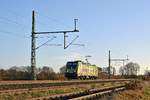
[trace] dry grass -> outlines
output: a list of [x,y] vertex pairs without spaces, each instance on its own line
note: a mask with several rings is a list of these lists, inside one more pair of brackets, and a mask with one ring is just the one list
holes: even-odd
[[118,93],[117,96],[114,97],[114,100],[144,100],[142,99],[143,97],[141,91],[136,91],[136,92],[132,90],[127,90],[129,91],[125,91],[122,93]]
[[68,88],[68,86],[60,88],[47,89],[48,90],[44,89],[40,90],[39,88],[39,90],[35,90],[34,92],[34,90],[30,90],[26,92],[14,93],[9,93],[7,94],[8,93],[4,94],[0,94],[0,100],[24,100],[33,98],[42,97],[53,95],[67,93],[75,92],[84,91],[92,89],[102,88],[102,89],[106,87],[116,86],[121,85],[120,83],[112,84],[113,83],[109,83],[103,84],[105,83],[100,84],[101,83],[97,84],[93,84],[75,85],[70,87],[70,85]]
[[139,85],[143,87],[141,88],[136,87],[138,88],[136,88],[127,90],[123,92],[121,92],[114,96],[114,100],[150,100],[150,81],[144,81],[140,83],[137,84],[141,84]]

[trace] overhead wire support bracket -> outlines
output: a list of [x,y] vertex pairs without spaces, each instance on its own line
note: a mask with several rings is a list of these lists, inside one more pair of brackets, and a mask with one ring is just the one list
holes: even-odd
[[64,35],[64,49],[68,48],[78,37],[78,36],[74,39],[73,40],[70,44],[69,42],[69,45],[66,46],[66,36],[67,38],[66,34],[69,33],[78,32],[80,31],[76,29],[76,23],[77,19],[74,19],[74,30],[68,31],[62,31],[48,32],[36,32],[35,29],[35,12],[33,9],[32,14],[32,25],[31,40],[31,78],[32,80],[36,80],[37,78],[36,73],[35,69],[36,71],[36,50],[41,47],[45,45],[49,42],[53,40],[53,39],[57,37],[54,37],[44,43],[37,47],[36,46],[36,38],[39,38],[35,35],[40,34],[48,34],[63,33]]
[[111,62],[114,61],[122,61],[123,63],[123,67],[125,63],[125,61],[128,61],[129,60],[128,55],[126,59],[113,59],[111,58],[110,49],[109,51],[108,64],[108,70],[109,76],[108,77],[110,80],[111,76],[110,78],[111,74],[110,70],[111,66]]
[[74,39],[67,45],[66,46],[66,41],[67,35],[66,34],[68,33],[79,32],[79,30],[77,30],[77,20],[79,19],[74,19],[74,30],[70,31],[61,31],[47,32],[35,32],[35,34],[60,34],[58,33],[63,34],[64,34],[64,49],[67,49],[70,45],[74,44],[72,43],[80,36],[76,36],[75,39]]
[[79,32],[79,30],[77,30],[77,20],[79,19],[74,19],[74,30],[70,31],[59,31],[47,32],[35,32],[35,34],[51,34],[62,33],[66,33]]
[[61,33],[70,33],[75,32],[79,32],[79,30],[74,30],[72,31],[60,31],[48,32],[37,32],[34,34],[55,34],[58,33],[56,34]]
[[49,42],[53,40],[53,39],[57,37],[55,36],[53,36],[53,37],[44,43],[35,48],[35,50],[36,50],[45,45]]
[[124,61],[122,62],[127,61],[129,60],[128,55],[126,59],[111,59],[111,61]]
[[[65,44],[64,46],[64,49],[67,49],[68,47],[73,44],[73,43],[76,39],[79,38],[79,36],[76,36],[68,45]],[[65,43],[65,42],[64,43]]]

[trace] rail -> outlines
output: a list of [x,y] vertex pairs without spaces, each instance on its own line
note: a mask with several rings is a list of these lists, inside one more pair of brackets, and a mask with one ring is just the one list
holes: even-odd
[[103,88],[97,89],[93,89],[85,91],[77,92],[73,93],[69,93],[57,95],[49,96],[45,97],[35,98],[29,99],[32,100],[89,100],[87,99],[91,100],[91,99],[93,100],[102,96],[112,93],[120,91],[125,90],[125,86],[123,85],[119,86],[109,87],[106,88],[106,87],[102,89]]
[[33,88],[48,87],[63,86],[75,85],[84,84],[99,83],[103,83],[114,82],[112,83],[117,82],[126,82],[135,81],[132,79],[112,79],[110,80],[106,79],[104,80],[86,80],[78,81],[80,80],[70,81],[58,81],[54,82],[56,81],[50,82],[52,81],[47,82],[49,81],[44,82],[43,80],[43,82],[37,81],[39,82],[27,83],[22,83],[24,82],[20,83],[16,83],[2,84],[1,82],[0,87],[0,91],[7,90],[22,89]]

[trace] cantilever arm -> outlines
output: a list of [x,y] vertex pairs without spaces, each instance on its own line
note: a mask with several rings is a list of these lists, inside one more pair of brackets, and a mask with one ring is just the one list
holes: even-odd
[[66,46],[64,46],[64,49],[68,48],[71,44],[72,46],[72,44],[79,36],[78,35]]
[[35,48],[35,50],[40,48],[41,47],[45,45],[49,42],[53,40],[53,39],[57,37],[55,36],[53,36],[53,37],[44,43]]

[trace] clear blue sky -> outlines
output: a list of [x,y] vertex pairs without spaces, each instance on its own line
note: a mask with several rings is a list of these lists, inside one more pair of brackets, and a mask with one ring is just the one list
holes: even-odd
[[[86,47],[70,46],[67,50],[63,50],[63,47],[45,46],[40,48],[37,52],[37,66],[39,67],[45,65],[52,67],[56,72],[62,66],[69,60],[81,59],[84,60],[84,56],[89,55],[93,56],[89,60],[90,62],[102,67],[107,66],[108,52],[109,48],[112,52],[112,58],[124,58],[129,54],[130,61],[137,62],[141,67],[141,73],[146,67],[150,67],[150,61],[149,63],[150,55],[150,17],[150,0],[1,0],[0,3],[0,64],[0,68],[8,68],[15,65],[19,66],[22,65],[30,65],[30,51],[31,41],[30,37],[31,31],[31,16],[32,10],[36,10],[36,31],[46,31],[69,30],[73,30],[73,19],[78,17],[78,27],[80,31],[79,33],[72,33],[72,35],[68,37],[68,41],[77,35],[81,36],[75,43],[84,43]],[[55,35],[58,37],[50,43],[63,43],[63,35]],[[38,38],[37,45],[47,40],[46,37],[51,35],[46,35],[45,38]]]

